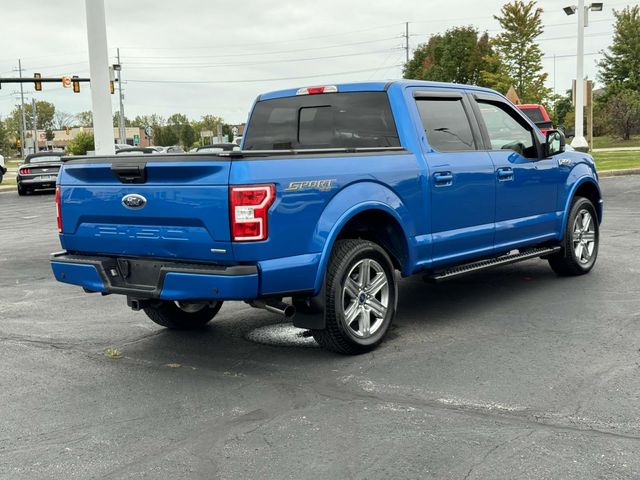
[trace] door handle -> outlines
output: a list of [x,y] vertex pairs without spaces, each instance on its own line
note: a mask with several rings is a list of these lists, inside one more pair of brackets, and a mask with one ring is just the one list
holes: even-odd
[[508,167],[504,167],[506,168],[501,168],[497,169],[497,176],[499,181],[512,181],[514,177],[514,174],[512,168]]
[[453,176],[451,172],[437,172],[433,175],[435,186],[441,187],[439,186],[448,186],[452,185],[453,181]]

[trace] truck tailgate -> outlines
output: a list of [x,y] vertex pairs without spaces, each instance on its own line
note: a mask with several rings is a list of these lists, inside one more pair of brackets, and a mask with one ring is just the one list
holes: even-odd
[[[167,157],[157,158],[139,157],[72,160],[64,165],[59,179],[62,223],[61,241],[63,248],[71,252],[123,256],[139,256],[212,262],[232,261],[230,241],[228,203],[228,184],[230,160],[215,156],[188,158]],[[138,177],[123,173],[123,166],[138,172]]]

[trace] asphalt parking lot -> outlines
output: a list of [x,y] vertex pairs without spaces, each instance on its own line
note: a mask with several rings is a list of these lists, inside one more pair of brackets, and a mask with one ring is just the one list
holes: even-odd
[[[367,478],[493,478],[640,478],[640,175],[602,179],[606,211],[598,263],[591,275],[559,280],[543,260],[530,261],[434,286],[416,277],[401,283],[399,314],[387,341],[373,353],[356,357],[339,357],[301,341],[299,346],[270,346],[247,339],[255,328],[282,322],[278,316],[237,303],[227,303],[206,331],[185,333],[162,330],[141,313],[128,310],[123,297],[84,294],[80,288],[55,283],[48,265],[48,253],[58,250],[53,195],[18,197],[16,193],[0,193],[0,477],[15,479],[52,478]],[[122,359],[107,358],[103,351],[112,345],[122,350]]]

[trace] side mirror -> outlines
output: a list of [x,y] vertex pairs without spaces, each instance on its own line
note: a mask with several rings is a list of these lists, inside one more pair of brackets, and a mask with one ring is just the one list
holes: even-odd
[[556,130],[550,130],[546,132],[545,153],[545,157],[549,157],[554,155],[565,151],[565,145],[566,143],[565,136],[562,131]]

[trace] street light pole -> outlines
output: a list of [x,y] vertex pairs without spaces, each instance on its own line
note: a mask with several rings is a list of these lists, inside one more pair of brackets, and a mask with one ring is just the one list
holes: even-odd
[[105,15],[104,0],[85,0],[90,72],[93,121],[94,129],[95,151],[97,155],[115,155],[112,109],[110,91],[110,80]]
[[567,15],[578,14],[577,50],[577,62],[575,92],[575,128],[574,139],[571,145],[576,149],[588,151],[589,145],[584,136],[584,102],[585,98],[584,69],[584,30],[588,23],[588,14],[589,10],[596,11],[603,11],[603,2],[593,2],[586,6],[584,0],[578,0],[578,6],[573,5],[562,8]]
[[584,136],[584,40],[585,18],[586,11],[585,7],[584,0],[579,0],[577,9],[578,19],[577,59],[575,99],[575,135],[571,145],[576,149],[584,149],[588,148],[588,144]]

